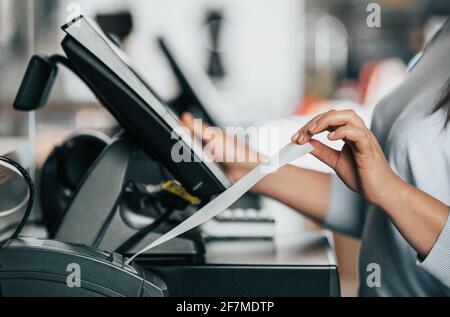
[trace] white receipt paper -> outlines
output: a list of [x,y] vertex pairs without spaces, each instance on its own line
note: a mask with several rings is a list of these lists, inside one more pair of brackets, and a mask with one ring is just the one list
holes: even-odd
[[268,174],[275,171],[281,167],[311,152],[313,148],[310,144],[300,145],[291,142],[269,159],[259,165],[245,176],[231,186],[225,191],[194,214],[183,222],[170,231],[160,237],[138,252],[125,262],[126,265],[130,264],[137,256],[178,236],[202,224],[223,212]]

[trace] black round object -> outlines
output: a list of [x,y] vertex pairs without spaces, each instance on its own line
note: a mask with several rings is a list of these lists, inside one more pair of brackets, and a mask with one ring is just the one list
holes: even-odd
[[95,134],[78,134],[70,137],[60,145],[54,148],[42,167],[40,178],[40,200],[43,217],[44,222],[52,236],[55,230],[55,226],[63,215],[75,191],[85,175],[107,145],[109,141],[109,138],[99,133]]

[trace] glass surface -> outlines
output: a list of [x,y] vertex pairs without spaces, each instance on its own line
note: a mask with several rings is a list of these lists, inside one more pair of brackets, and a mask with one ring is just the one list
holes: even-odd
[[8,216],[14,213],[19,210],[27,203],[29,195],[28,187],[26,182],[17,169],[10,165],[0,160],[0,218]]

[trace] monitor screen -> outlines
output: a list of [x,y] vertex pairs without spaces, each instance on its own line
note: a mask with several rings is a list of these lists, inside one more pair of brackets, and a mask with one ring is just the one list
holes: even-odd
[[[170,104],[178,114],[187,111],[202,119],[210,125],[217,125],[212,118],[206,108],[205,99],[201,89],[198,89],[195,81],[178,58],[168,43],[164,38],[160,37],[158,40],[161,50],[165,56],[180,86],[180,95]],[[210,89],[211,87],[206,86],[205,89]],[[204,80],[203,83],[198,84],[204,84]]]
[[[213,162],[200,143],[183,130],[177,116],[171,110],[154,92],[146,82],[135,71],[126,54],[115,45],[100,29],[95,23],[85,17],[81,16],[62,27],[67,34],[62,45],[69,61],[77,73],[93,91],[101,102],[149,156],[159,159],[171,172],[190,192],[203,196],[218,194],[229,186],[230,182],[217,163]],[[189,149],[192,155],[190,160],[180,162],[173,159],[172,152],[174,144],[180,142]]]

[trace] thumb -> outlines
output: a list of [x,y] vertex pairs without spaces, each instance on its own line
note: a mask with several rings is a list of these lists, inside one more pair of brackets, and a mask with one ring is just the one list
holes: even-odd
[[337,164],[339,157],[339,151],[335,150],[328,146],[315,139],[310,139],[310,143],[313,147],[314,148],[311,154],[330,167],[334,170],[336,169]]

